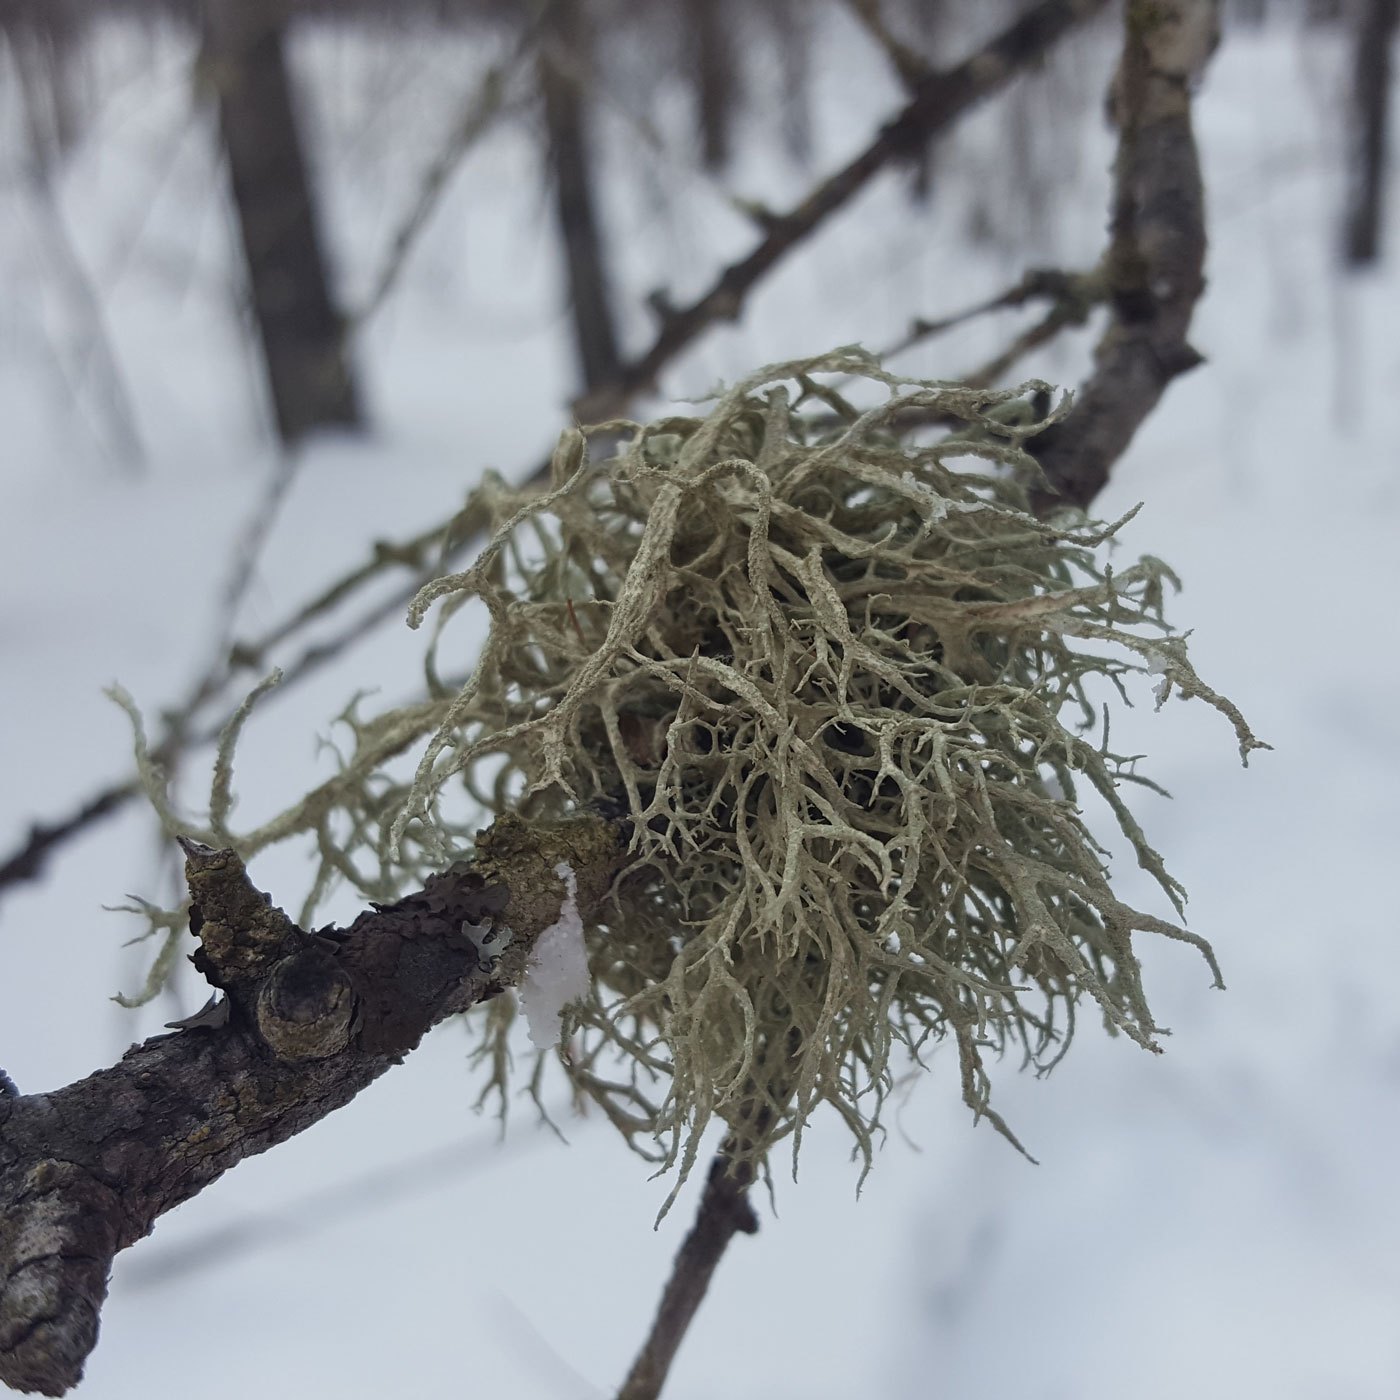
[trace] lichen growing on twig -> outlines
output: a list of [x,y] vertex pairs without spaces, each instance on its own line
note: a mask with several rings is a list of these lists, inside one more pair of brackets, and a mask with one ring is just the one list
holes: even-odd
[[[473,567],[431,583],[412,605],[413,626],[441,604],[423,703],[366,722],[346,712],[358,744],[339,777],[245,840],[256,846],[306,829],[318,832],[323,886],[338,873],[376,899],[462,854],[464,831],[448,817],[464,786],[485,808],[548,819],[600,802],[630,822],[631,857],[588,936],[592,991],[565,1014],[563,1068],[638,1148],[689,1170],[703,1129],[716,1115],[733,1127],[737,1155],[760,1161],[825,1103],[845,1120],[868,1164],[897,1048],[917,1055],[945,1035],[957,1044],[964,1100],[1011,1137],[989,1102],[983,1051],[1014,1046],[1041,1068],[1065,1053],[1079,1002],[1093,1000],[1109,1028],[1156,1048],[1132,935],[1149,931],[1194,944],[1220,979],[1209,945],[1182,927],[1121,903],[1075,796],[1085,783],[1103,798],[1135,855],[1180,911],[1182,894],[1122,800],[1121,783],[1145,781],[1098,736],[1095,684],[1140,672],[1225,712],[1245,757],[1258,743],[1235,708],[1201,682],[1161,614],[1169,570],[1153,558],[1113,571],[1098,556],[1124,522],[1098,527],[1073,514],[1040,521],[1023,508],[1036,470],[1023,441],[1045,424],[1026,409],[1048,386],[996,391],[901,379],[850,349],[762,370],[718,396],[705,414],[565,433],[546,494],[525,496],[488,481],[479,496],[497,528]],[[492,627],[478,666],[460,689],[439,678],[437,643],[459,605],[475,597],[487,604]],[[909,441],[898,425],[908,410],[966,425],[936,441]],[[387,777],[384,760],[426,740],[414,779]],[[832,375],[854,379],[881,401],[859,412],[831,387]],[[508,1017],[492,1016],[486,1035],[499,1088]],[[592,460],[588,438],[621,444],[613,458]]]

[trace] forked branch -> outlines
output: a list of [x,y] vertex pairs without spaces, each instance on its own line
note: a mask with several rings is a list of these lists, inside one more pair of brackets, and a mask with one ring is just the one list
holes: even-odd
[[236,853],[184,842],[191,895],[190,925],[202,944],[194,961],[223,996],[205,1011],[129,1051],[118,1064],[48,1095],[19,1096],[0,1084],[0,1383],[57,1396],[77,1384],[95,1340],[114,1254],[148,1234],[158,1216],[201,1191],[237,1162],[286,1140],[340,1107],[412,1050],[432,1025],[519,982],[537,937],[558,918],[567,892],[555,868],[565,861],[575,876],[579,911],[595,908],[622,859],[616,828],[599,816],[548,826],[504,816],[478,838],[475,858],[429,878],[422,890],[362,914],[349,929],[301,930],[252,886]]

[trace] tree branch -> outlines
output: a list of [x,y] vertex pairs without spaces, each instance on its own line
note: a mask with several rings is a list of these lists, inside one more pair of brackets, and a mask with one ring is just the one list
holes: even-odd
[[617,1400],[657,1400],[677,1351],[705,1295],[718,1263],[736,1233],[755,1234],[759,1224],[746,1195],[753,1178],[752,1164],[734,1163],[722,1149],[712,1163],[694,1224],[678,1252],[648,1337],[618,1395]]
[[[193,960],[224,997],[171,1035],[157,1036],[130,1050],[118,1064],[49,1095],[0,1095],[0,1379],[18,1389],[60,1396],[78,1382],[95,1338],[114,1254],[148,1234],[158,1215],[197,1194],[239,1161],[285,1141],[340,1107],[412,1050],[431,1026],[521,980],[534,941],[559,915],[566,891],[554,868],[564,860],[577,875],[577,903],[584,916],[601,901],[623,857],[617,828],[600,816],[544,825],[505,815],[479,836],[474,859],[429,878],[422,890],[361,915],[348,929],[301,930],[251,885],[239,856],[183,840],[191,895],[190,926],[201,942]],[[507,927],[513,932],[495,959],[482,953],[483,932]]]
[[1018,72],[1037,60],[1071,28],[1104,8],[1107,0],[1043,0],[976,53],[952,69],[930,74],[917,83],[913,98],[854,160],[828,178],[787,214],[765,216],[766,235],[747,257],[725,269],[707,292],[686,308],[668,310],[652,347],[622,368],[614,381],[576,401],[574,411],[581,422],[598,422],[619,415],[634,397],[653,388],[660,372],[703,331],[719,320],[736,320],[752,287],[791,249],[814,232],[826,218],[849,202],[878,172],[897,159],[917,155],[930,136],[952,124],[971,107],[1000,89]]
[[1120,133],[1115,169],[1110,242],[1102,269],[1108,287],[1109,325],[1095,352],[1095,368],[1068,416],[1028,443],[1053,488],[1036,502],[1042,511],[1064,502],[1086,507],[1107,482],[1110,471],[1173,378],[1202,362],[1186,338],[1195,305],[1204,289],[1205,230],[1203,189],[1191,118],[1191,90],[1218,41],[1217,0],[1127,0],[1123,52],[1111,93],[1111,111]]

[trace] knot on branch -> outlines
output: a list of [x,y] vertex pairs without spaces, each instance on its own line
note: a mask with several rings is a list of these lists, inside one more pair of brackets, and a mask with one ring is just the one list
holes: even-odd
[[257,996],[256,1013],[258,1029],[267,1045],[282,1059],[321,1059],[337,1053],[348,1044],[355,1000],[349,978],[332,955],[312,946],[278,961]]

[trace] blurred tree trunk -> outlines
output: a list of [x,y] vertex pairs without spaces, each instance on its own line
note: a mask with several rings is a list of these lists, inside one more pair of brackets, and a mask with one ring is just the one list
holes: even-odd
[[286,8],[282,0],[203,0],[201,76],[214,89],[249,280],[250,293],[279,434],[289,446],[315,427],[330,425],[359,426],[362,420],[357,390],[344,345],[344,321],[333,300],[284,52]]
[[618,377],[620,364],[602,237],[594,201],[595,182],[585,86],[589,75],[590,36],[583,0],[553,0],[542,21],[538,73],[559,228],[563,244],[579,364],[585,392],[610,383]]
[[721,169],[729,162],[731,142],[731,120],[737,94],[735,66],[737,60],[732,41],[734,18],[726,13],[725,0],[684,0],[689,46],[694,58],[698,124],[702,145],[702,157],[705,168],[713,172]]
[[1386,184],[1391,71],[1391,49],[1400,13],[1400,0],[1360,0],[1355,18],[1354,51],[1348,137],[1347,204],[1343,254],[1348,265],[1356,267],[1374,264],[1380,256]]

